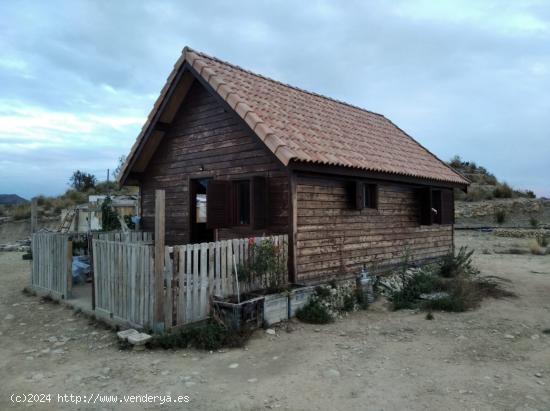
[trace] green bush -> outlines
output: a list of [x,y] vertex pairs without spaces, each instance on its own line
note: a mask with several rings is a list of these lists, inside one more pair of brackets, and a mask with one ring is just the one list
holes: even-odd
[[498,183],[496,187],[493,192],[495,198],[512,198],[513,196],[513,191],[511,187],[506,183]]
[[[456,255],[450,254],[442,259],[440,264],[431,268],[425,268],[408,277],[402,276],[402,288],[391,293],[390,298],[395,310],[406,308],[421,308],[429,311],[438,310],[457,312],[461,312],[478,306],[481,300],[485,297],[499,298],[504,297],[512,297],[516,295],[500,287],[500,284],[491,278],[478,276],[479,272],[473,265],[471,259],[473,252],[462,246]],[[430,294],[436,292],[444,292],[449,294],[441,298],[424,301],[419,300],[421,293]]]
[[12,209],[12,215],[15,221],[16,220],[21,220],[30,219],[31,215],[31,207],[30,203],[22,203],[20,204],[14,205]]
[[319,300],[312,298],[307,304],[296,312],[296,316],[299,320],[307,323],[318,324],[324,324],[329,323],[333,321],[332,317],[328,310]]
[[211,318],[206,321],[196,324],[192,324],[180,329],[154,336],[149,344],[151,348],[162,348],[167,349],[191,347],[206,350],[216,350],[225,347],[241,347],[249,338],[252,332],[245,330],[241,331],[231,330],[222,323]]
[[475,250],[468,251],[467,247],[462,247],[460,247],[459,252],[455,255],[451,253],[443,257],[441,263],[439,270],[440,275],[445,278],[453,278],[459,275],[468,275],[477,274],[477,269],[474,268],[471,258]]
[[107,196],[103,202],[101,206],[102,216],[102,231],[111,231],[120,230],[121,226],[118,217],[118,215],[112,206],[112,202],[111,198]]
[[390,296],[390,301],[392,302],[394,310],[405,309],[411,309],[419,307],[419,296],[424,293],[429,293],[437,291],[441,291],[441,284],[435,276],[428,272],[420,271],[413,274],[412,276],[403,278],[403,285],[401,289],[392,292]]
[[499,224],[503,224],[506,220],[507,217],[505,211],[503,210],[497,210],[495,213],[495,222]]
[[284,273],[286,273],[287,269],[282,258],[280,258],[280,247],[268,239],[266,239],[259,243],[252,243],[249,248],[249,257],[245,264],[239,264],[237,271],[239,276],[239,280],[246,282],[253,282],[257,281],[265,284],[266,288],[273,291],[277,291],[282,289],[286,285]]
[[534,217],[530,217],[530,220],[529,221],[532,228],[537,228],[539,223],[537,219]]

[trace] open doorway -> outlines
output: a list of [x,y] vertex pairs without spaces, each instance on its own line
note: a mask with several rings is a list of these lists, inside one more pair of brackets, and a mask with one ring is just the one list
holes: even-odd
[[214,235],[213,230],[207,228],[207,189],[210,179],[205,178],[201,179],[190,179],[190,242],[193,243],[210,242],[214,240]]

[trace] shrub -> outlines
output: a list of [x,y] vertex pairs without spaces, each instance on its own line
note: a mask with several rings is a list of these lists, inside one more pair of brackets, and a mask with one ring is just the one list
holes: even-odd
[[467,247],[460,247],[459,252],[455,255],[449,254],[443,257],[439,271],[440,275],[445,278],[452,278],[461,275],[470,275],[477,274],[477,269],[475,269],[472,263],[471,258],[475,250],[468,251]]
[[31,208],[30,203],[22,203],[20,204],[14,205],[12,209],[12,215],[15,221],[16,220],[20,220],[29,219],[31,215]]
[[504,210],[497,210],[495,213],[495,221],[499,224],[503,224],[506,220],[506,214]]
[[536,198],[536,194],[531,190],[526,190],[525,194],[527,198],[535,199]]
[[496,185],[496,187],[493,192],[495,198],[512,198],[513,196],[513,191],[511,187],[506,183],[500,183]]
[[538,220],[534,217],[530,217],[530,220],[529,220],[531,227],[536,228],[538,227]]
[[[516,295],[501,288],[500,284],[486,277],[478,278],[479,271],[473,265],[471,259],[473,251],[468,251],[466,247],[461,247],[456,255],[450,254],[442,259],[441,264],[433,269],[425,268],[406,277],[402,273],[402,288],[390,293],[390,299],[395,310],[406,308],[421,308],[429,311],[436,310],[459,312],[476,307],[484,297],[489,296],[496,298]],[[430,294],[437,292],[446,292],[446,296],[425,301],[419,300],[421,293]]]
[[540,245],[537,240],[532,240],[529,245],[529,249],[532,254],[537,255],[544,255],[546,251],[545,248]]
[[296,317],[300,320],[307,323],[318,324],[324,324],[332,322],[333,318],[329,312],[326,306],[321,303],[318,299],[311,298],[307,304],[296,312]]
[[118,219],[118,215],[112,206],[112,201],[110,197],[106,197],[101,206],[102,216],[102,231],[108,231],[119,230],[121,227],[120,222]]
[[186,348],[190,347],[207,350],[215,350],[224,347],[238,347],[243,345],[251,335],[251,331],[247,330],[238,331],[230,329],[220,322],[211,318],[206,321],[196,324],[192,324],[180,329],[154,336],[149,344],[151,348],[162,348],[166,349],[177,348]]
[[536,239],[537,243],[542,247],[547,247],[548,245],[548,240],[544,235],[540,235],[536,237]]
[[394,310],[418,308],[419,304],[418,300],[421,294],[426,293],[430,293],[436,291],[440,291],[440,283],[435,276],[430,273],[421,271],[414,273],[411,277],[402,278],[402,286],[400,290],[391,291],[390,300],[392,302]]
[[266,239],[259,243],[251,242],[249,248],[250,257],[245,264],[239,264],[238,268],[239,280],[247,282],[258,282],[262,283],[270,290],[279,290],[286,285],[282,273],[286,273],[286,268],[283,260],[280,256],[280,247],[268,239]]

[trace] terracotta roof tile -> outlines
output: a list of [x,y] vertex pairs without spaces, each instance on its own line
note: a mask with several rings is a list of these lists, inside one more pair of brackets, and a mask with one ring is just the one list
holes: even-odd
[[295,161],[352,167],[377,172],[390,173],[468,185],[469,181],[449,167],[385,117],[355,106],[278,82],[199,52],[186,48],[175,67],[129,157],[133,155],[135,148],[167,91],[179,68],[186,60],[246,122],[284,164]]

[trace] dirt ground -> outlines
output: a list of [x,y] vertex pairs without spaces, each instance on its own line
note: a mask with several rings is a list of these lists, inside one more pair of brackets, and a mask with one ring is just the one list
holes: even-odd
[[[550,256],[514,255],[492,253],[503,240],[484,233],[456,232],[457,245],[466,244],[476,249],[475,262],[485,275],[497,275],[512,281],[506,286],[518,294],[518,299],[486,300],[479,309],[462,314],[436,313],[433,321],[425,320],[425,313],[409,311],[391,312],[380,301],[367,311],[354,313],[330,325],[317,326],[291,322],[288,327],[278,328],[275,337],[259,330],[245,348],[210,353],[192,350],[135,352],[119,350],[114,332],[92,325],[89,320],[65,307],[22,294],[21,290],[28,282],[30,265],[17,253],[0,253],[0,409],[145,409],[251,410],[273,408],[304,410],[318,409],[363,410],[550,410],[550,335],[542,332],[550,327]],[[124,404],[123,395],[188,395],[191,402],[176,404]],[[96,395],[117,395],[117,403],[58,403],[57,393],[85,396],[87,401]],[[13,394],[52,393],[51,402],[12,404],[9,397]]]

